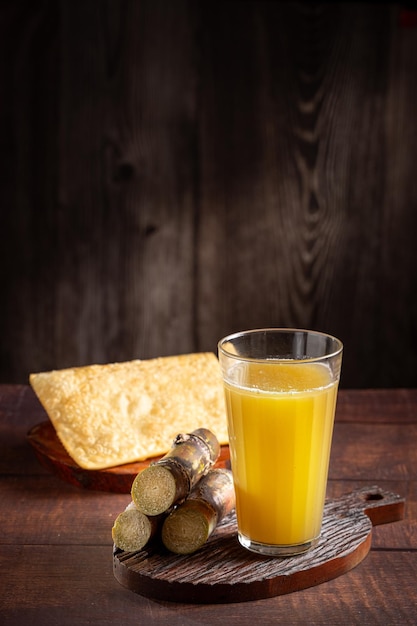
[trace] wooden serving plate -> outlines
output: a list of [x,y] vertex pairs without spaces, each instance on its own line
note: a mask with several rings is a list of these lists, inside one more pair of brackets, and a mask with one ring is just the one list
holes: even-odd
[[[59,439],[51,422],[47,420],[40,423],[32,428],[27,435],[28,440],[34,450],[36,456],[41,465],[65,481],[82,488],[118,493],[130,493],[133,481],[137,474],[151,463],[161,457],[155,457],[142,461],[101,470],[87,470],[80,467],[68,454]],[[228,446],[221,446],[221,452],[215,467],[224,467],[228,465],[229,459],[229,451]]]
[[352,569],[362,561],[370,550],[373,525],[397,521],[404,517],[405,498],[374,486],[355,491],[339,499],[326,503],[321,537],[318,544],[308,552],[297,556],[281,558],[261,557],[246,550],[238,544],[235,514],[231,514],[221,523],[205,545],[193,555],[180,556],[169,553],[156,543],[138,552],[129,553],[113,548],[113,569],[115,577],[119,583],[133,592],[158,600],[192,603],[228,603],[262,599],[285,594],[316,585],[335,578]]

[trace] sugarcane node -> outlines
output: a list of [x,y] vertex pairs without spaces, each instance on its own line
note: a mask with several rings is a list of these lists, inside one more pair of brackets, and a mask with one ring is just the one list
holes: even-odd
[[169,459],[175,459],[176,462],[183,466],[189,475],[190,483],[190,490],[196,484],[201,477],[207,473],[217,460],[220,454],[220,445],[215,435],[210,430],[203,428],[194,430],[190,433],[177,435],[173,443],[171,448],[163,458],[155,463],[161,463],[165,462]]
[[208,449],[209,455],[208,464],[213,465],[219,457],[221,448],[220,444],[216,436],[208,429],[204,428],[200,428],[193,431],[189,435],[192,439],[197,439],[202,442]]

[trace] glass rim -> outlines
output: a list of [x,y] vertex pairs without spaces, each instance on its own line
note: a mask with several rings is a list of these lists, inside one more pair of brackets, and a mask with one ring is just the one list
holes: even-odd
[[[333,335],[324,332],[313,330],[298,328],[274,327],[266,327],[234,332],[225,336],[219,340],[217,345],[219,353],[228,358],[240,361],[264,363],[267,362],[284,362],[288,364],[294,363],[295,364],[322,361],[328,359],[334,358],[343,353],[343,345],[342,341]],[[321,356],[315,356],[297,359],[291,359],[284,357],[270,357],[264,358],[245,356],[239,355],[229,351],[222,346],[241,336],[257,335],[262,333],[279,333],[283,334],[300,333],[323,337],[331,340],[336,344],[337,348]]]

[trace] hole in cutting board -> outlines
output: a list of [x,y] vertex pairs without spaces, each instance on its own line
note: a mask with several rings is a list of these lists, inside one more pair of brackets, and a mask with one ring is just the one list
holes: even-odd
[[368,501],[376,501],[381,500],[385,497],[382,494],[378,493],[369,493],[368,495],[367,493],[365,500]]

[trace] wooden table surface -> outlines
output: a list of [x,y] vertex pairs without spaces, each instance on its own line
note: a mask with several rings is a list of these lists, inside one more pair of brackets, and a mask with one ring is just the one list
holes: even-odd
[[375,624],[392,625],[417,624],[417,390],[342,390],[339,395],[328,487],[328,498],[334,498],[359,487],[376,485],[406,497],[405,520],[373,528],[371,552],[356,568],[336,579],[308,589],[270,599],[232,604],[198,605],[153,601],[123,588],[113,576],[111,527],[114,519],[130,500],[129,495],[83,490],[62,481],[41,467],[26,439],[27,431],[46,417],[29,386],[3,385],[0,389],[0,578],[0,625],[76,626],[86,624],[127,626],[131,624],[212,625],[279,624]]

